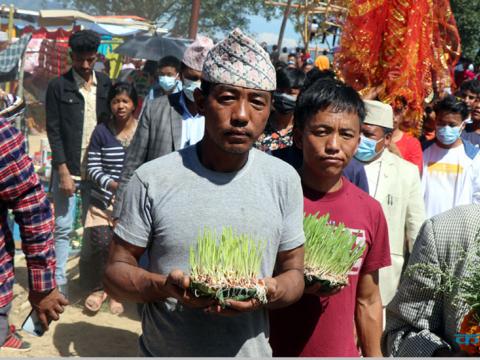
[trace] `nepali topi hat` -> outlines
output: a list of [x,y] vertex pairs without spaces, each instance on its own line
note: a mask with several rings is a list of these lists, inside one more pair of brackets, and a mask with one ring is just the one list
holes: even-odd
[[202,77],[205,81],[267,91],[274,91],[276,88],[276,76],[275,69],[271,61],[268,53],[254,40],[244,35],[240,29],[236,28],[223,40],[216,44],[208,54],[203,67]]

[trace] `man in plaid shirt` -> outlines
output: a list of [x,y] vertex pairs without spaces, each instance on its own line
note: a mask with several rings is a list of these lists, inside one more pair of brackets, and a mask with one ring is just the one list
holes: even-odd
[[26,154],[24,138],[21,133],[6,121],[0,119],[0,341],[1,347],[22,350],[29,349],[28,345],[22,342],[15,333],[14,328],[8,325],[8,315],[13,297],[14,270],[13,263],[15,247],[12,235],[7,223],[7,215],[8,209],[12,209],[16,221],[20,227],[22,242],[22,249],[26,256],[30,291],[29,300],[44,328],[48,329],[49,320],[58,320],[64,306],[68,305],[68,301],[57,290],[54,276],[56,264],[53,237],[53,218],[49,203],[37,176],[34,172],[32,161]]

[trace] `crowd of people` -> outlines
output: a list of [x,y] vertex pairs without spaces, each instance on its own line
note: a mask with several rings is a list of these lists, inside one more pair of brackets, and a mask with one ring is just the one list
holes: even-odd
[[[408,274],[407,267],[422,262],[438,268],[455,263],[460,277],[463,270],[461,256],[452,249],[457,240],[472,249],[480,226],[480,136],[480,81],[464,80],[456,95],[443,94],[425,105],[421,137],[412,136],[407,100],[398,95],[392,104],[382,103],[373,92],[363,96],[342,81],[331,68],[327,52],[314,59],[301,48],[291,55],[286,48],[271,54],[237,28],[218,44],[201,35],[187,48],[182,59],[167,55],[156,62],[155,84],[139,92],[134,76],[124,76],[114,82],[95,68],[100,37],[90,30],[75,32],[70,38],[72,69],[49,83],[46,100],[47,132],[53,159],[51,187],[54,214],[27,155],[21,133],[4,120],[0,124],[0,342],[4,348],[29,348],[7,321],[13,295],[13,239],[6,223],[6,211],[11,208],[20,227],[29,276],[30,301],[46,330],[50,320],[58,320],[68,303],[68,278],[66,269],[77,200],[82,202],[83,241],[80,258],[80,277],[87,292],[84,306],[95,314],[109,298],[109,311],[121,315],[125,300],[141,304],[142,334],[139,341],[140,356],[312,356],[316,357],[401,356],[449,356],[461,354],[454,337],[461,323],[461,310],[450,308],[447,299],[422,286],[428,281],[420,273]],[[190,291],[189,250],[204,227],[221,230],[224,225],[268,239],[259,275],[267,287],[267,302],[228,300],[225,308],[209,298],[198,298]],[[367,250],[349,273],[349,284],[334,291],[304,284],[304,214],[329,215],[331,225],[344,224]]]

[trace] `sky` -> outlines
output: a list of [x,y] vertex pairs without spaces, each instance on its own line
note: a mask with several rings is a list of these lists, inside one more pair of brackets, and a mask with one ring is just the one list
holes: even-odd
[[[259,16],[253,16],[250,20],[250,32],[255,36],[257,41],[261,42],[264,41],[268,43],[266,44],[272,45],[277,43],[282,21],[282,16],[278,19],[273,19],[268,22],[263,17]],[[301,39],[299,34],[295,32],[292,22],[288,20],[284,35],[283,46],[292,47],[296,47],[299,43]]]
[[[267,44],[272,45],[277,43],[282,20],[282,18],[272,20],[267,22],[264,17],[258,16],[252,16],[250,19],[250,25],[248,30],[256,39],[259,42],[265,41]],[[12,0],[7,3],[11,3],[19,8],[34,10],[53,8],[63,8],[59,1],[51,0]],[[284,36],[283,45],[290,48],[295,47],[301,43],[301,36],[295,32],[292,22],[288,21],[287,24]]]

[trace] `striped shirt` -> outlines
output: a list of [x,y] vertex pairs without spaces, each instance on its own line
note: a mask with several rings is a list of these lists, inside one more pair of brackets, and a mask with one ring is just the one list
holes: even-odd
[[12,209],[16,221],[19,225],[22,241],[22,249],[26,257],[29,285],[31,290],[42,292],[53,290],[56,286],[54,275],[56,263],[53,236],[54,224],[50,205],[33,167],[32,161],[27,155],[25,149],[25,140],[22,134],[5,120],[0,119],[0,307],[4,307],[12,301],[13,297],[14,270],[13,263],[15,248],[12,234],[7,223],[7,215],[8,209]]
[[125,149],[107,124],[102,123],[97,125],[92,135],[88,151],[87,171],[88,177],[97,185],[92,188],[91,199],[91,204],[99,208],[104,210],[108,208],[112,202],[113,194],[108,189],[108,185],[113,181],[118,181],[120,177],[123,167],[125,155]]

